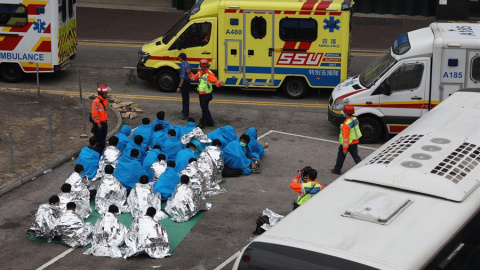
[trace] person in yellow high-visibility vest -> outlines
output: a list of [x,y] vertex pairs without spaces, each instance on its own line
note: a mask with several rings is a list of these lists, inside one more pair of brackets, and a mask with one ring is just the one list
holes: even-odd
[[351,152],[350,153],[356,164],[357,164],[362,160],[358,154],[358,146],[359,140],[362,135],[359,126],[359,122],[357,118],[352,115],[355,113],[354,107],[351,105],[345,105],[343,109],[344,114],[346,118],[344,122],[340,126],[340,133],[339,137],[340,145],[338,151],[335,167],[331,171],[331,173],[340,175],[347,152]]
[[298,197],[293,204],[294,205],[293,210],[294,210],[301,205],[310,199],[314,195],[318,193],[325,187],[316,180],[317,176],[317,171],[309,166],[307,166],[298,172],[300,173],[295,177],[293,178],[290,184],[291,189],[298,193]]

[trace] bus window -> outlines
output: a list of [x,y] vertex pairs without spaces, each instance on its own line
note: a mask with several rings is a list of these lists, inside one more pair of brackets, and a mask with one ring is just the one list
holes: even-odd
[[27,25],[28,19],[27,10],[26,6],[19,4],[0,4],[0,26],[15,27],[23,27]]

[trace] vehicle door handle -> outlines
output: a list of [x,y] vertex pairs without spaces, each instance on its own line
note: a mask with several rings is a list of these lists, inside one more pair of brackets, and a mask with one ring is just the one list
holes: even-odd
[[208,52],[204,51],[206,52],[202,52],[202,54],[210,54],[212,53]]
[[422,100],[423,98],[416,96],[415,96],[410,99],[414,100]]

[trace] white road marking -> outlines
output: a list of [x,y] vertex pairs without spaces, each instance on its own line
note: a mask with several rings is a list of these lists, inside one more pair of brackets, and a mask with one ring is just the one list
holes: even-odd
[[245,246],[221,264],[214,269],[215,270],[220,270],[222,269],[227,265],[234,260],[240,255],[240,251],[244,248],[247,246]]
[[53,264],[57,261],[64,257],[68,254],[74,250],[75,250],[74,248],[70,248],[57,256],[35,270],[42,270]]
[[134,67],[121,67],[124,69],[130,69],[135,70],[138,68]]

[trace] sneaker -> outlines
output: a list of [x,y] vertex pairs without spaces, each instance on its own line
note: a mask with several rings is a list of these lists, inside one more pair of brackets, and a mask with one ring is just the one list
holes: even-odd
[[333,174],[341,175],[341,173],[339,172],[337,172],[333,169],[332,168],[330,172]]

